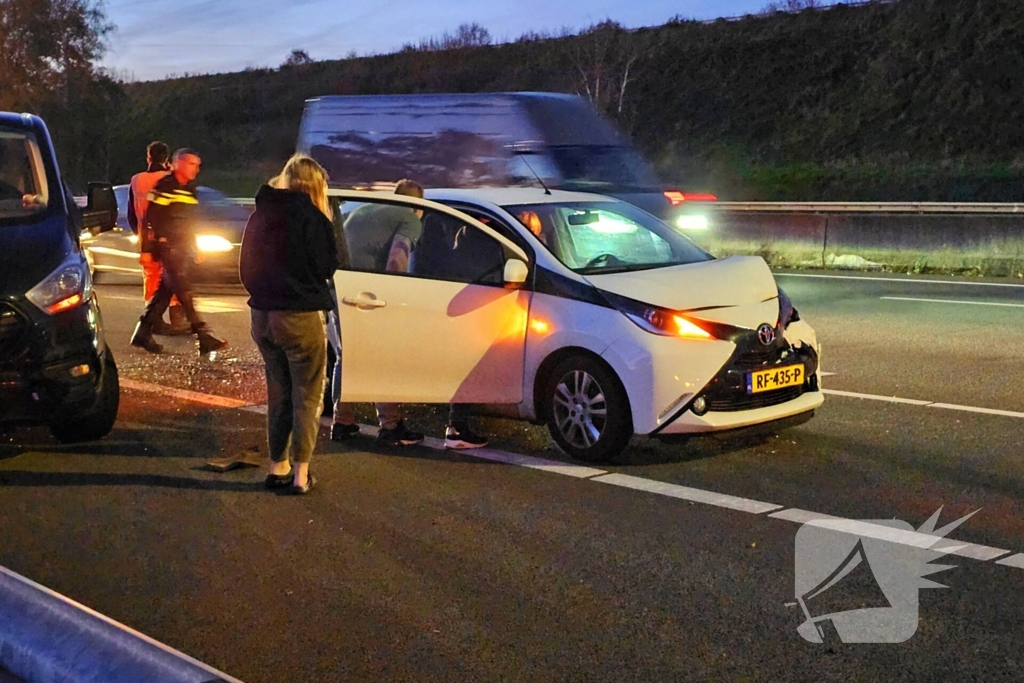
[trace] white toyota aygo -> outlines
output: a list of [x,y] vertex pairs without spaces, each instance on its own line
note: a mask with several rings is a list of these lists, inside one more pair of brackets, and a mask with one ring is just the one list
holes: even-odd
[[384,204],[420,214],[422,229],[406,273],[386,272],[383,262],[370,270],[341,269],[335,275],[342,343],[342,400],[351,402],[476,403],[484,412],[546,424],[562,451],[584,461],[607,461],[619,455],[634,434],[662,437],[718,432],[770,423],[782,427],[806,421],[823,402],[819,376],[820,349],[813,329],[801,319],[761,257],[714,258],[671,226],[629,204],[601,195],[514,188],[428,191],[426,200],[379,192],[332,190],[340,227],[356,212],[394,218],[395,210],[369,211],[360,207]]

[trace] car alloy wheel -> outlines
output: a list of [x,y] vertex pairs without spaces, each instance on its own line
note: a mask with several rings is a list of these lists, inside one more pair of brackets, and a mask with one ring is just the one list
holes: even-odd
[[584,370],[575,370],[566,374],[557,384],[553,407],[556,424],[564,439],[575,448],[585,449],[593,447],[600,439],[607,423],[607,406],[604,392],[596,379]]

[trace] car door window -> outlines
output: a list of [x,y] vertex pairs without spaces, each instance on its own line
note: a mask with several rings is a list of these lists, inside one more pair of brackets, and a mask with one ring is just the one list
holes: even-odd
[[407,239],[412,248],[406,276],[437,280],[497,286],[503,286],[504,263],[508,257],[504,245],[477,228],[451,215],[430,209],[417,211],[412,208],[395,204],[367,202],[344,202],[341,207],[343,236],[351,270],[381,273],[391,272],[388,267],[388,257],[396,237]]

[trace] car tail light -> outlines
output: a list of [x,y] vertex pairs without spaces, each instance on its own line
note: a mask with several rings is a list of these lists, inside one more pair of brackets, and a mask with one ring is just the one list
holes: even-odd
[[673,206],[677,206],[689,202],[714,202],[718,200],[716,195],[708,193],[686,193],[679,191],[665,191],[664,196],[670,201]]

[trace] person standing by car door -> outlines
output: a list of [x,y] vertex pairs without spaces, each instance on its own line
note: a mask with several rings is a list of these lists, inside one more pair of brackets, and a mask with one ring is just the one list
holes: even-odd
[[209,326],[203,321],[194,307],[190,271],[194,261],[195,238],[193,224],[198,201],[194,182],[200,170],[201,160],[197,152],[186,147],[175,152],[172,172],[158,181],[150,194],[145,220],[153,232],[154,256],[162,266],[160,283],[155,294],[146,307],[135,329],[130,344],[152,353],[161,353],[164,348],[153,339],[153,329],[161,319],[173,296],[177,296],[199,342],[199,354],[203,356],[226,347],[228,343],[214,335]]
[[292,493],[305,494],[317,483],[309,468],[317,436],[325,388],[327,352],[325,313],[335,307],[329,283],[338,267],[338,254],[326,191],[326,174],[319,164],[303,154],[291,157],[278,177],[260,189],[256,197],[256,207],[244,230],[240,258],[240,280],[250,295],[252,335],[265,362],[268,402],[268,441],[272,465],[264,484],[270,489],[290,487]]
[[[148,196],[158,182],[170,172],[169,149],[165,142],[155,141],[146,146],[147,171],[133,175],[130,181],[127,208],[127,218],[129,225],[137,236],[140,249],[140,263],[143,274],[144,300],[147,304],[153,297],[159,285],[162,269],[160,262],[155,259],[153,253],[155,243],[145,218],[149,202]],[[178,335],[189,334],[191,330],[187,323],[180,302],[176,296],[171,299],[169,310],[170,325],[161,318],[154,327],[153,333],[160,335]]]
[[[408,272],[411,254],[422,232],[422,211],[415,211],[400,206],[367,204],[354,210],[345,221],[343,229],[351,268],[355,270],[398,272]],[[377,403],[376,408],[380,429],[377,439],[386,446],[413,445],[423,442],[424,434],[407,429],[405,425],[401,404]],[[358,432],[355,413],[351,404],[340,403],[340,387],[335,393],[334,423],[332,429],[332,440],[340,441]],[[396,185],[395,194],[423,199],[425,189],[413,180],[403,179]],[[341,364],[343,348],[335,348],[336,357]]]

